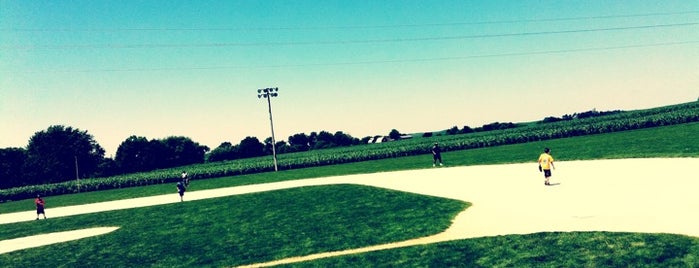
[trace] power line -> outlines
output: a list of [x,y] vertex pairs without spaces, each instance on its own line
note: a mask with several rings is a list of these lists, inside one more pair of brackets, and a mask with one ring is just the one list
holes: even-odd
[[62,28],[0,28],[0,32],[103,32],[136,32],[140,31],[144,32],[171,31],[286,31],[309,30],[341,30],[366,29],[416,28],[480,25],[547,22],[568,21],[591,20],[625,18],[650,17],[699,14],[699,11],[682,11],[680,12],[665,12],[651,13],[629,14],[590,16],[532,19],[492,21],[461,22],[443,23],[405,24],[383,25],[365,25],[343,26],[322,26],[304,27],[300,26],[294,27],[230,27],[214,28],[210,27],[190,28],[91,28],[84,29]]
[[[219,66],[197,67],[191,67],[151,68],[106,69],[78,70],[46,70],[30,72],[21,72],[25,73],[50,72],[65,73],[87,73],[110,72],[142,72],[165,71],[182,71],[205,70],[251,69],[293,68],[310,67],[344,66],[404,63],[431,62],[466,60],[484,58],[491,58],[542,55],[549,55],[573,53],[590,52],[643,48],[697,44],[699,41],[681,41],[679,42],[671,42],[617,46],[567,49],[508,53],[489,54],[447,57],[387,60],[344,62],[326,63],[304,64],[270,65],[248,66]],[[3,72],[10,72],[17,73],[22,71],[13,70]]]
[[201,48],[224,47],[244,47],[267,46],[298,46],[321,45],[339,45],[364,44],[414,42],[437,41],[492,38],[507,37],[515,37],[558,34],[585,33],[595,32],[616,31],[662,28],[682,27],[699,25],[699,22],[689,22],[687,23],[663,24],[619,27],[597,28],[551,31],[493,34],[471,35],[433,37],[409,38],[374,39],[360,40],[319,41],[279,42],[234,43],[213,43],[191,44],[143,44],[121,45],[116,44],[98,45],[66,45],[44,46],[0,46],[1,50],[20,50],[43,49],[142,49],[165,48]]

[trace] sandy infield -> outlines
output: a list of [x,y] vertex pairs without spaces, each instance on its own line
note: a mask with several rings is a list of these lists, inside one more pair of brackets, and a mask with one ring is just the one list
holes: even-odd
[[[474,204],[455,218],[451,227],[442,233],[431,236],[406,241],[351,250],[302,256],[252,266],[263,266],[399,247],[477,237],[513,234],[524,234],[548,231],[596,231],[670,233],[681,234],[699,237],[699,215],[699,195],[695,194],[699,186],[699,179],[695,171],[699,164],[699,158],[677,158],[673,159],[631,159],[557,162],[551,181],[553,186],[543,186],[543,174],[538,172],[536,163],[458,167],[450,167],[310,179],[190,192],[185,193],[185,201],[305,186],[352,183],[467,201]],[[179,202],[179,195],[174,194],[59,208],[46,208],[49,219],[80,214],[148,206]],[[34,220],[36,216],[34,210],[0,215],[0,224]],[[20,250],[7,243],[0,241],[2,252]]]
[[116,230],[120,227],[96,227],[98,228],[93,228],[44,234],[0,241],[0,254],[14,251],[22,249],[37,247],[47,245],[69,241],[76,240],[87,237],[95,236],[105,234]]

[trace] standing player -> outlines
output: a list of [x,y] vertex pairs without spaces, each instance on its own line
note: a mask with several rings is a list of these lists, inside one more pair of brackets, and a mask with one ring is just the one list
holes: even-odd
[[186,190],[186,188],[183,182],[181,181],[177,183],[177,190],[180,197],[181,201],[183,201],[183,196]]
[[42,196],[38,195],[37,196],[34,202],[36,207],[37,216],[36,220],[39,220],[39,216],[41,213],[44,217],[44,219],[46,219],[45,210],[45,201],[40,197]]
[[185,187],[188,187],[189,185],[189,180],[188,175],[186,171],[183,171],[181,175],[181,178],[183,182],[185,185]]
[[549,181],[551,176],[551,168],[555,169],[553,157],[550,154],[550,150],[549,148],[545,148],[543,153],[539,156],[538,161],[540,170],[543,171],[545,178],[545,185],[551,185]]
[[433,155],[433,167],[436,166],[438,160],[440,166],[442,166],[441,149],[438,144],[439,143],[435,143],[431,150],[431,151]]

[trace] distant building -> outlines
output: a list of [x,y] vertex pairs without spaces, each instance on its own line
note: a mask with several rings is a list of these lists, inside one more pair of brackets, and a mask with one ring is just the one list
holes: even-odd
[[[367,143],[369,144],[378,143],[389,142],[394,141],[394,140],[387,136],[384,136],[378,135],[369,139]],[[400,140],[413,138],[412,135],[401,135],[400,138]]]

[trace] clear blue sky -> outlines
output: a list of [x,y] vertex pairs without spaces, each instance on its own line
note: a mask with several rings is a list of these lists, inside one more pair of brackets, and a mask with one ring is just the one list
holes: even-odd
[[24,147],[34,133],[58,124],[86,130],[113,156],[119,144],[131,135],[159,138],[176,135],[188,137],[213,149],[226,140],[236,144],[249,135],[263,140],[271,135],[266,102],[257,98],[257,88],[280,87],[279,97],[272,100],[277,140],[286,140],[289,135],[317,131],[343,131],[356,137],[388,134],[392,128],[407,133],[444,130],[453,126],[477,126],[493,122],[522,122],[588,110],[639,109],[698,100],[699,90],[699,1],[533,1],[449,0],[429,1],[140,1],[130,0],[42,1],[0,0],[0,147]]

